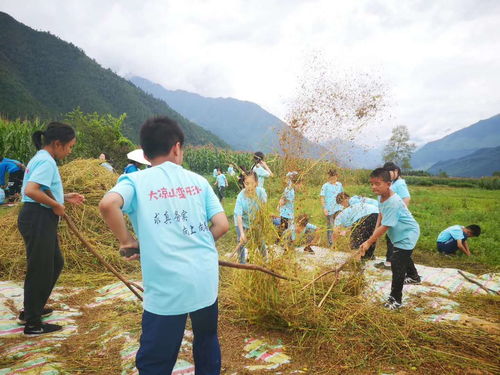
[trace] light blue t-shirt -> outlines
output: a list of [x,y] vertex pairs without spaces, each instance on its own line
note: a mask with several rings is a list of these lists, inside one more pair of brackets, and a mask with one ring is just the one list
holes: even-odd
[[234,171],[233,167],[229,166],[227,172],[229,175],[233,176],[235,175],[235,171]]
[[352,205],[358,203],[363,203],[373,205],[377,207],[379,206],[379,200],[367,197],[359,196],[352,196],[349,200],[349,204]]
[[100,164],[101,166],[105,168],[111,172],[114,172],[114,170],[112,166],[108,162],[104,162]]
[[[48,151],[44,150],[39,150],[29,162],[26,168],[21,191],[22,197],[22,202],[26,202],[37,203],[24,193],[27,183],[32,182],[39,184],[42,191],[50,190],[57,202],[64,205],[64,192],[60,175],[55,161]],[[47,207],[49,206],[43,205],[43,206]]]
[[3,189],[1,187],[0,190],[0,205],[4,203],[5,199],[5,193]]
[[250,228],[250,224],[259,208],[259,206],[267,202],[267,194],[263,188],[257,187],[256,190],[256,196],[251,198],[245,195],[246,190],[244,189],[238,194],[234,210],[234,222],[237,227],[237,217],[240,216],[242,217],[243,227],[246,229]]
[[454,225],[447,228],[440,233],[437,239],[437,242],[446,242],[450,240],[451,239],[458,240],[462,240],[465,238],[463,230],[463,226],[459,225]]
[[124,174],[127,174],[137,172],[141,170],[136,166],[137,165],[132,164],[128,164],[124,169]]
[[402,199],[411,197],[406,183],[404,179],[400,178],[396,179],[398,180],[393,181],[390,188],[393,191]]
[[217,177],[218,173],[217,169],[216,167],[213,171],[213,177]]
[[343,206],[337,203],[336,202],[336,198],[339,193],[344,191],[341,183],[337,181],[334,185],[327,181],[322,187],[320,194],[320,196],[323,196],[325,201],[325,207],[328,211],[328,215],[333,215],[338,211],[342,210]]
[[216,214],[224,211],[208,180],[171,162],[165,162],[160,165],[135,173],[123,175],[119,178],[117,185],[109,191],[120,194],[124,201],[122,211],[129,216],[140,244],[142,272],[145,292],[144,297],[144,310],[159,315],[177,315],[195,311],[214,304],[218,293],[218,255],[213,236],[209,229],[209,221]]
[[219,187],[225,187],[229,184],[227,184],[227,180],[224,174],[219,174],[221,175],[217,175],[216,179],[218,188]]
[[264,188],[264,185],[265,179],[269,177],[271,175],[270,174],[267,170],[260,166],[257,166],[253,168],[253,171],[257,174],[258,180],[258,186],[262,188]]
[[334,222],[334,226],[338,226],[349,227],[362,218],[367,216],[371,214],[379,214],[379,208],[371,204],[361,203],[363,202],[351,204],[350,201],[350,206],[342,210],[336,217]]
[[380,207],[379,207],[382,218],[381,224],[390,227],[387,233],[389,238],[395,247],[406,250],[410,250],[414,249],[418,240],[420,232],[420,229],[418,224],[402,200],[397,194],[394,194],[385,201],[380,203]]
[[285,188],[282,196],[286,201],[284,205],[280,207],[280,216],[288,219],[292,219],[293,221],[294,215],[294,209],[295,191],[293,187],[289,186]]

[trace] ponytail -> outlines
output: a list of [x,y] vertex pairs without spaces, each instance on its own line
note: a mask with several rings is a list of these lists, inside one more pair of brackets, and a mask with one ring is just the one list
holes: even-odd
[[[63,145],[69,142],[75,138],[76,134],[74,130],[70,125],[62,123],[56,122],[52,122],[48,124],[46,131],[35,131],[32,136],[32,140],[38,151],[44,146],[50,145],[54,141],[59,140]],[[43,137],[43,143],[42,140],[42,135]]]

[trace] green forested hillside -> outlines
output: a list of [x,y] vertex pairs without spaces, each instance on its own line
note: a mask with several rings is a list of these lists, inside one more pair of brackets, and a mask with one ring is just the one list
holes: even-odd
[[185,131],[187,142],[196,145],[211,143],[223,147],[229,147],[226,143],[210,132],[183,117],[163,102],[152,97],[108,69],[104,69],[95,61],[86,56],[82,50],[46,32],[36,31],[18,22],[8,14],[0,12],[0,114],[8,118],[27,117],[58,118],[78,107],[84,112],[108,113],[114,116],[119,116],[123,113],[127,114],[124,131],[133,141],[138,142],[138,129],[144,120],[153,115],[166,115],[177,120]]

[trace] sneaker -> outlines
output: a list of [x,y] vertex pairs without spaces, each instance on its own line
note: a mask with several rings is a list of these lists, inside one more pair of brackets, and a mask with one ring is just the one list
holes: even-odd
[[52,333],[58,331],[62,329],[62,326],[54,324],[44,323],[42,323],[38,325],[26,325],[24,329],[24,335],[31,336],[35,336]]
[[396,310],[402,307],[402,304],[396,301],[393,297],[389,297],[386,303],[384,303],[384,307],[390,310]]
[[312,246],[307,246],[304,248],[304,252],[306,252],[313,253],[314,255],[314,250],[310,247]]
[[404,285],[417,285],[421,284],[421,281],[420,276],[418,279],[414,279],[410,277],[406,277],[404,280]]
[[376,268],[387,270],[391,270],[391,265],[386,265],[386,263],[385,262],[381,262],[374,265],[375,269]]
[[[25,325],[26,323],[25,317],[24,310],[21,310],[19,315],[17,319],[17,323],[20,325]],[[44,308],[42,311],[41,318],[50,316],[53,312],[53,309],[49,308]]]

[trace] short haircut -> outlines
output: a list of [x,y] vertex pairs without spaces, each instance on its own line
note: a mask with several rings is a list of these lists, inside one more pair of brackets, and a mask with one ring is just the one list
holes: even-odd
[[327,174],[331,177],[336,176],[338,176],[337,170],[333,169],[329,169],[331,170],[328,170]]
[[248,177],[253,177],[257,183],[258,181],[258,177],[256,173],[257,172],[251,171],[247,172],[244,172],[243,176],[243,180],[247,178]]
[[156,117],[148,119],[141,127],[140,132],[140,143],[144,153],[144,155],[150,159],[163,155],[168,155],[173,147],[179,142],[182,147],[184,143],[184,134],[177,122],[165,116],[163,117]]
[[336,199],[337,204],[341,204],[345,199],[349,199],[350,197],[347,193],[343,192],[341,192],[337,194]]
[[388,170],[383,168],[377,168],[373,170],[370,175],[370,178],[380,178],[385,182],[391,182],[391,179],[390,174]]
[[255,160],[253,161],[257,163],[263,160],[264,160],[264,154],[262,152],[258,151],[256,153],[255,151],[253,158]]
[[300,214],[297,218],[297,224],[302,225],[307,225],[309,221],[309,217],[308,215],[304,213],[305,214]]
[[393,162],[386,162],[382,167],[388,171],[392,171],[396,170],[398,172],[398,176],[401,176],[401,171],[400,167]]
[[472,225],[465,227],[471,231],[473,236],[478,237],[479,237],[481,233],[481,229],[479,225],[472,224]]

